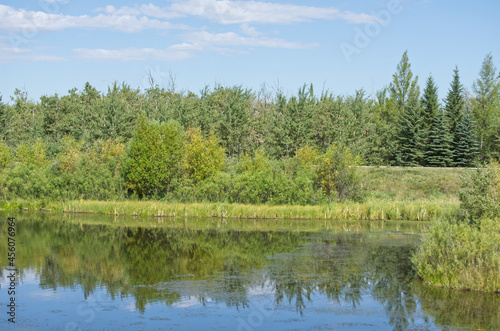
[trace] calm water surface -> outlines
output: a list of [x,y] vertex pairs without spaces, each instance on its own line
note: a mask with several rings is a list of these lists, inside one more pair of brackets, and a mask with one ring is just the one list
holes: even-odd
[[2,268],[0,298],[0,329],[15,329],[7,320],[8,287],[7,258],[7,216],[16,216],[16,262],[19,280],[16,286],[16,328],[22,330],[105,330],[110,329],[153,330],[468,330],[500,328],[500,295],[450,291],[423,286],[416,278],[409,259],[427,225],[423,223],[391,222],[275,221],[222,221],[218,219],[166,219],[44,214],[2,214],[0,220],[0,264]]

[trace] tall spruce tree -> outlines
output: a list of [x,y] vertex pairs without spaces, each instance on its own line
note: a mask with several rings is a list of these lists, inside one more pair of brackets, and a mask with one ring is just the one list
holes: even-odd
[[393,75],[393,80],[389,88],[391,101],[395,104],[398,119],[399,129],[397,141],[398,141],[398,150],[396,154],[396,163],[403,166],[417,166],[421,160],[422,156],[421,150],[422,146],[421,127],[419,99],[419,94],[418,77],[413,77],[407,51],[405,51],[400,62],[397,66],[396,71]]
[[464,106],[463,87],[460,81],[460,77],[458,67],[455,67],[452,81],[447,96],[445,100],[445,112],[450,131],[450,133],[454,140],[462,116],[462,109]]
[[423,157],[422,148],[422,123],[421,110],[418,104],[418,99],[414,99],[413,102],[409,102],[404,113],[400,119],[400,126],[398,140],[399,150],[397,154],[397,164],[404,166],[418,166],[421,162]]
[[401,115],[405,114],[405,111],[408,106],[411,99],[416,97],[418,98],[419,93],[418,80],[418,76],[413,77],[407,51],[405,51],[400,62],[397,66],[396,73],[393,74],[393,81],[390,86],[391,97],[396,103]]
[[430,131],[434,118],[438,112],[439,108],[438,94],[438,90],[433,78],[431,74],[426,81],[426,87],[425,87],[421,102],[422,106],[422,111],[423,123],[428,130]]
[[479,147],[474,120],[469,107],[466,107],[463,111],[460,122],[459,121],[453,143],[454,151],[454,165],[460,167],[469,167],[473,166],[479,155]]
[[[422,131],[421,135],[422,139],[422,146],[424,150],[424,154],[427,152],[434,121],[439,111],[438,90],[433,78],[431,74],[427,80],[421,102],[422,108]],[[426,162],[426,157],[425,159],[422,165],[427,165]]]
[[442,111],[438,111],[435,116],[432,125],[428,138],[428,142],[426,146],[425,157],[426,166],[437,167],[444,167],[452,164],[453,156],[451,148],[451,141],[448,128],[444,119],[444,115]]

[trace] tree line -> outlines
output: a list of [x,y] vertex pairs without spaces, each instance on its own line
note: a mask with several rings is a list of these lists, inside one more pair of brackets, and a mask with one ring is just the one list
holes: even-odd
[[[136,195],[140,197],[172,195],[176,197],[198,196],[198,200],[208,195],[236,202],[310,203],[331,195],[348,196],[355,190],[344,178],[353,178],[349,171],[341,170],[353,165],[449,166],[470,167],[500,156],[500,81],[491,54],[486,55],[471,95],[460,81],[459,69],[455,68],[446,98],[441,103],[433,77],[429,76],[421,93],[417,77],[413,75],[407,51],[397,66],[391,83],[370,97],[362,89],[349,96],[336,95],[326,90],[316,95],[313,85],[300,87],[296,95],[288,96],[278,89],[254,91],[238,86],[227,87],[220,85],[204,88],[199,94],[154,86],[144,91],[123,84],[113,83],[104,94],[86,82],[82,90],[72,89],[65,95],[42,96],[38,102],[29,99],[27,92],[16,89],[10,104],[0,103],[0,179],[4,198],[17,192],[20,196],[37,197],[54,192],[55,196],[69,198],[82,197],[104,199]],[[279,180],[307,193],[307,197],[295,197],[288,193],[276,192]],[[245,192],[256,180],[261,182],[254,192]],[[192,187],[205,188],[193,194]]]

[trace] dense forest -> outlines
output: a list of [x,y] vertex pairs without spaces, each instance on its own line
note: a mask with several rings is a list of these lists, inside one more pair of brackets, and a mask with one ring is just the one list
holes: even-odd
[[198,94],[153,85],[144,91],[116,82],[104,94],[87,83],[82,90],[72,89],[65,95],[42,96],[39,101],[30,100],[27,92],[16,90],[9,104],[0,102],[0,194],[3,199],[94,199],[161,198],[185,201],[216,201],[284,204],[315,204],[331,198],[359,198],[353,167],[359,164],[442,167],[471,167],[500,157],[500,78],[490,53],[485,57],[471,93],[462,85],[458,67],[452,74],[446,97],[441,103],[433,76],[428,77],[422,90],[405,51],[389,85],[369,97],[363,89],[350,96],[342,96],[326,91],[316,94],[312,85],[299,88],[297,95],[288,96],[278,89],[253,91],[240,86],[208,86]]

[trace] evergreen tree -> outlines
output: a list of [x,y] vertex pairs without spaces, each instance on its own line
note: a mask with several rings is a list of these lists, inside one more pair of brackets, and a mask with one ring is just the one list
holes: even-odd
[[395,100],[396,103],[401,114],[404,114],[407,107],[409,103],[412,98],[418,98],[419,93],[418,80],[418,75],[413,80],[413,74],[411,70],[411,65],[408,56],[407,51],[405,51],[400,62],[397,67],[396,72],[393,76],[393,81],[390,86],[391,98]]
[[425,157],[426,165],[433,167],[444,167],[452,164],[453,155],[451,148],[451,140],[449,134],[449,130],[444,120],[444,114],[439,110],[434,118],[428,138],[428,142],[426,146]]
[[399,149],[397,156],[397,163],[402,166],[417,166],[421,161],[423,156],[422,151],[422,140],[421,131],[422,124],[421,111],[416,100],[408,105],[405,113],[401,116],[400,123],[400,127],[398,139]]
[[[431,74],[427,80],[426,85],[423,96],[421,101],[422,109],[422,130],[421,135],[423,142],[422,142],[424,154],[427,152],[430,141],[430,137],[433,126],[434,121],[439,111],[438,92],[437,87]],[[427,162],[423,162],[424,166]]]
[[435,117],[439,110],[438,91],[433,78],[431,74],[427,80],[426,85],[422,99],[421,103],[422,105],[422,109],[423,125],[426,130],[430,131],[433,122]]
[[471,114],[469,107],[465,107],[461,120],[458,124],[456,134],[453,142],[454,152],[454,165],[461,167],[472,167],[479,154],[479,147],[474,120]]
[[451,82],[449,91],[445,100],[445,112],[451,135],[455,139],[456,132],[461,121],[462,112],[461,112],[465,102],[462,94],[463,92],[463,87],[461,83],[460,84],[460,79],[458,67],[455,67],[453,77],[453,81]]
[[2,101],[2,95],[0,95],[0,139],[3,138],[5,127],[5,105]]
[[484,158],[489,156],[498,149],[496,135],[499,131],[497,125],[500,125],[496,119],[500,116],[499,93],[500,84],[496,72],[496,68],[493,61],[492,55],[488,54],[485,58],[482,64],[478,80],[474,82],[473,90],[477,97],[473,101],[473,113],[478,129],[481,153]]

